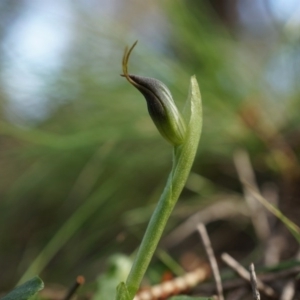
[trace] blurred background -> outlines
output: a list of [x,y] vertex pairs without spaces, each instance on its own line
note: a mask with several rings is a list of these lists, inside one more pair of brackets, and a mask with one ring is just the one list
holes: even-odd
[[[276,261],[293,257],[298,249],[290,235],[266,211],[267,226],[260,225],[253,219],[253,210],[249,209],[239,177],[244,172],[268,200],[277,205],[285,215],[299,225],[300,209],[299,198],[300,106],[300,3],[296,0],[228,0],[178,1],[97,0],[75,1],[43,0],[1,0],[0,5],[0,194],[0,291],[9,290],[20,280],[39,273],[44,281],[69,285],[79,273],[91,282],[105,271],[110,256],[117,253],[132,254],[138,245],[156,202],[165,184],[171,165],[171,146],[162,139],[149,117],[143,97],[120,76],[122,55],[125,47],[139,41],[130,59],[129,73],[158,78],[169,87],[179,108],[183,107],[187,95],[190,75],[196,74],[202,94],[204,117],[203,133],[191,175],[167,227],[160,249],[185,269],[192,265],[191,261],[206,260],[201,242],[195,230],[198,221],[206,223],[216,254],[226,251],[238,258],[262,263],[267,246],[277,238],[279,253]],[[157,254],[148,275],[149,280],[158,281],[162,271],[169,268],[164,255]]]

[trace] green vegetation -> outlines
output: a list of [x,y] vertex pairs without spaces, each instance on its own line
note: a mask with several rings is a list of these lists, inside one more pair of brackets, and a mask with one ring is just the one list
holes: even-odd
[[6,297],[0,298],[3,300],[25,300],[32,299],[33,296],[38,292],[43,289],[44,285],[44,284],[41,279],[37,276],[19,286],[5,296]]
[[122,299],[123,295],[128,293],[128,300],[133,299],[136,294],[158,244],[168,220],[183,189],[190,172],[197,150],[202,127],[202,110],[201,97],[197,81],[195,77],[191,78],[190,88],[186,108],[186,118],[183,120],[168,89],[163,83],[151,78],[129,75],[127,69],[127,65],[130,54],[136,42],[129,51],[125,51],[123,62],[124,77],[132,84],[145,96],[147,103],[149,112],[154,122],[164,138],[173,144],[173,165],[166,185],[158,203],[154,211],[136,256],[131,270],[126,281],[126,286],[120,285],[116,299]]
[[[126,281],[128,269],[113,277],[106,274],[109,258],[118,253],[135,256],[147,226],[172,167],[170,144],[162,139],[148,114],[145,101],[137,90],[132,89],[120,74],[124,46],[138,39],[140,44],[135,50],[130,68],[132,72],[158,79],[166,84],[172,93],[179,111],[183,110],[191,73],[198,79],[203,100],[203,131],[193,166],[181,196],[167,224],[157,253],[164,251],[186,271],[191,264],[206,260],[199,237],[193,234],[198,213],[205,222],[217,256],[228,250],[244,265],[251,261],[264,266],[267,242],[278,233],[283,235],[281,259],[293,259],[298,246],[290,235],[274,217],[266,213],[270,231],[265,236],[257,232],[233,158],[239,149],[244,149],[249,156],[259,194],[273,204],[268,207],[288,225],[295,237],[299,240],[299,177],[300,129],[299,37],[289,21],[272,23],[272,13],[267,20],[270,28],[250,29],[241,20],[242,5],[235,8],[237,17],[227,18],[208,1],[175,1],[157,4],[135,3],[134,10],[121,7],[122,14],[111,17],[100,17],[97,8],[83,9],[80,4],[72,3],[72,17],[51,14],[53,24],[60,18],[67,24],[71,24],[72,35],[55,71],[49,71],[38,65],[31,66],[30,73],[39,79],[39,93],[27,95],[27,75],[21,53],[13,51],[7,37],[22,13],[31,9],[8,4],[1,4],[1,26],[0,137],[0,194],[0,268],[0,291],[4,293],[29,280],[38,273],[46,283],[55,282],[68,287],[79,274],[85,275],[87,282],[97,282],[97,286],[88,286],[100,300],[103,295],[98,289],[103,288],[102,277],[114,288],[116,282]],[[145,277],[145,285],[158,284],[166,270],[179,274],[155,253]],[[24,81],[18,82],[9,72],[15,64]],[[44,110],[39,110],[31,104],[31,97],[45,104]],[[33,114],[45,116],[34,119],[25,114],[31,106]],[[12,110],[12,94],[21,97]]]

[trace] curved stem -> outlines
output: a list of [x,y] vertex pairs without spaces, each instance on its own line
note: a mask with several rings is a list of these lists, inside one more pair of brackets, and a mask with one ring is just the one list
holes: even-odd
[[160,239],[168,219],[174,207],[176,201],[174,196],[172,198],[172,189],[170,188],[175,183],[172,179],[172,171],[169,176],[168,183],[154,211],[150,220],[146,231],[135,259],[129,275],[126,282],[127,288],[132,300],[140,285],[140,283],[146,271]]
[[[147,269],[160,239],[168,219],[179,197],[187,179],[195,157],[200,137],[202,125],[202,110],[200,93],[196,78],[193,76],[191,79],[189,95],[187,103],[188,107],[187,108],[189,115],[188,125],[185,142],[182,145],[174,147],[173,162],[173,166],[168,178],[167,184],[163,192],[151,218],[132,267],[126,282],[126,287],[128,292],[129,300],[133,299],[139,288],[140,284]],[[118,292],[117,299],[125,299]]]

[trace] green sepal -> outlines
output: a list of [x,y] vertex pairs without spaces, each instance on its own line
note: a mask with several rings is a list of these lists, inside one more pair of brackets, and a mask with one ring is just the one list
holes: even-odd
[[145,98],[147,103],[148,111],[156,127],[163,137],[174,146],[182,145],[186,136],[186,125],[179,111],[178,110],[170,92],[166,85],[157,79],[135,75],[128,74],[128,63],[129,57],[136,43],[128,50],[126,47],[123,59],[123,75],[128,81],[131,84],[141,92]]

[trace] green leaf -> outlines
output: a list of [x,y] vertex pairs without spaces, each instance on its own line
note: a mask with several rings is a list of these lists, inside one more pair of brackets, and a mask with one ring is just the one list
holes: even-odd
[[31,279],[23,284],[17,287],[1,299],[2,300],[26,300],[28,299],[44,288],[44,284],[42,280],[37,276],[35,276],[35,277]]
[[183,296],[175,296],[167,299],[170,300],[213,300],[214,298],[201,297],[197,297]]
[[118,300],[131,300],[131,298],[128,291],[126,284],[123,282],[122,282],[118,285],[117,290],[117,295],[115,299]]
[[132,264],[132,260],[128,257],[124,255],[118,254],[114,254],[116,255],[111,256],[109,260],[109,266],[107,272],[99,277],[97,280],[97,290],[93,296],[92,300],[101,300],[114,299],[116,295],[116,286],[121,282],[126,280]]

